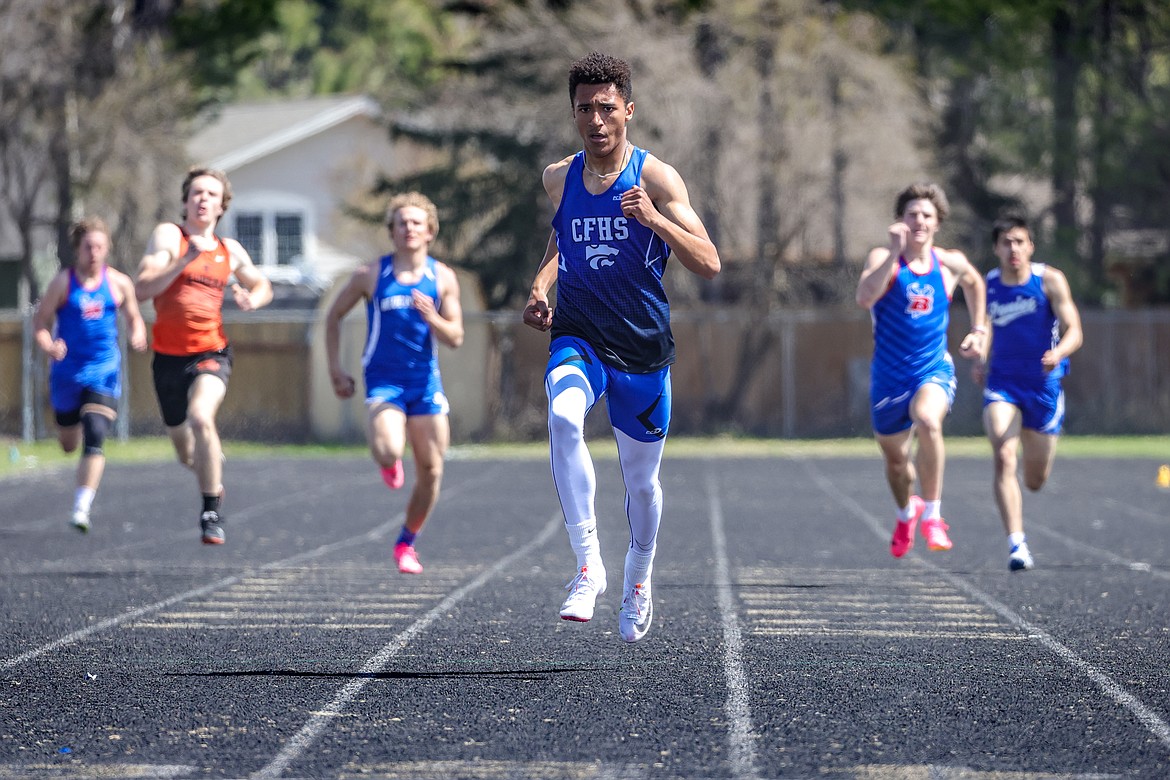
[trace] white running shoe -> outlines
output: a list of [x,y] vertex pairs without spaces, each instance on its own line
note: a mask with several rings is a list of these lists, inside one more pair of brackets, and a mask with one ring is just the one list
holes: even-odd
[[1022,542],[1012,548],[1009,558],[1009,570],[1014,571],[1028,570],[1033,568],[1034,564],[1033,560],[1026,542]]
[[71,519],[71,525],[81,533],[87,533],[90,529],[90,521],[89,512],[79,509],[75,509],[72,514]]
[[566,587],[570,592],[560,608],[560,617],[565,620],[584,622],[591,620],[594,614],[596,599],[606,591],[606,580],[605,569],[598,566],[591,572],[588,566],[582,566],[580,570]]
[[624,590],[624,596],[619,615],[619,632],[622,639],[627,642],[637,642],[645,636],[651,625],[653,612],[650,583],[637,583],[631,587],[627,586]]

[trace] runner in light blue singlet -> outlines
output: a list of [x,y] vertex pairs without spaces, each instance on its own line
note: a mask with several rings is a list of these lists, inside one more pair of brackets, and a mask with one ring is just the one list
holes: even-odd
[[438,207],[420,191],[395,194],[387,204],[386,223],[394,251],[357,267],[335,296],[325,316],[324,343],[331,384],[338,398],[349,399],[356,394],[356,382],[342,362],[342,319],[363,300],[366,305],[366,339],[362,359],[365,393],[367,442],[384,484],[395,491],[407,484],[402,460],[408,444],[415,464],[415,479],[406,507],[403,526],[393,546],[393,556],[399,572],[412,575],[423,573],[414,545],[438,500],[443,475],[445,454],[450,441],[449,406],[442,387],[437,351],[439,343],[453,349],[463,344],[464,334],[459,282],[453,270],[428,254],[439,228]]
[[412,292],[417,289],[433,300],[438,309],[440,302],[433,258],[429,256],[418,284],[405,285],[398,281],[393,270],[393,254],[382,256],[374,295],[367,303],[367,341],[362,360],[367,391],[367,403],[387,402],[399,407],[410,416],[424,414],[447,414],[449,405],[443,392],[435,340],[432,331],[412,303]]

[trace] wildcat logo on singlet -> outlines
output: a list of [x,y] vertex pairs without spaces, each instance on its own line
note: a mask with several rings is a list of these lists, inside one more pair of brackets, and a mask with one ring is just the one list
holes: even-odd
[[599,246],[588,246],[586,249],[586,257],[588,258],[590,267],[597,271],[604,266],[612,266],[616,262],[611,258],[618,254],[618,250],[603,244]]
[[913,318],[917,318],[928,315],[933,311],[934,297],[934,289],[931,285],[918,282],[912,282],[906,287],[907,301],[906,313]]
[[105,299],[101,296],[93,296],[83,292],[79,299],[80,309],[82,319],[87,320],[98,320],[102,318],[105,307]]

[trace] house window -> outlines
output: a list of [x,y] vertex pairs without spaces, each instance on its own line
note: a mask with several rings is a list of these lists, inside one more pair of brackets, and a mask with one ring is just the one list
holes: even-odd
[[282,265],[291,264],[295,261],[299,261],[303,252],[303,219],[300,214],[292,213],[277,213],[275,217],[276,263]]
[[261,214],[251,213],[236,214],[235,223],[235,237],[241,244],[257,264],[261,262],[263,254],[263,218]]
[[305,243],[305,213],[298,211],[254,211],[242,210],[235,214],[234,227],[234,236],[248,252],[258,266],[292,265],[302,263]]

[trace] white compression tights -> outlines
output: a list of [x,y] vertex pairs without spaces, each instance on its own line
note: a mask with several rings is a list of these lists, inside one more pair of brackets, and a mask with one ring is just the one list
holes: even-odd
[[[553,476],[572,545],[580,566],[589,565],[599,566],[601,561],[597,538],[595,508],[596,472],[584,438],[584,419],[596,399],[583,374],[572,366],[561,366],[551,371],[546,381],[549,409],[550,456]],[[631,582],[647,582],[650,573],[662,511],[662,492],[658,475],[665,441],[641,442],[614,428],[626,492],[626,509],[630,530],[630,545],[624,572]]]

